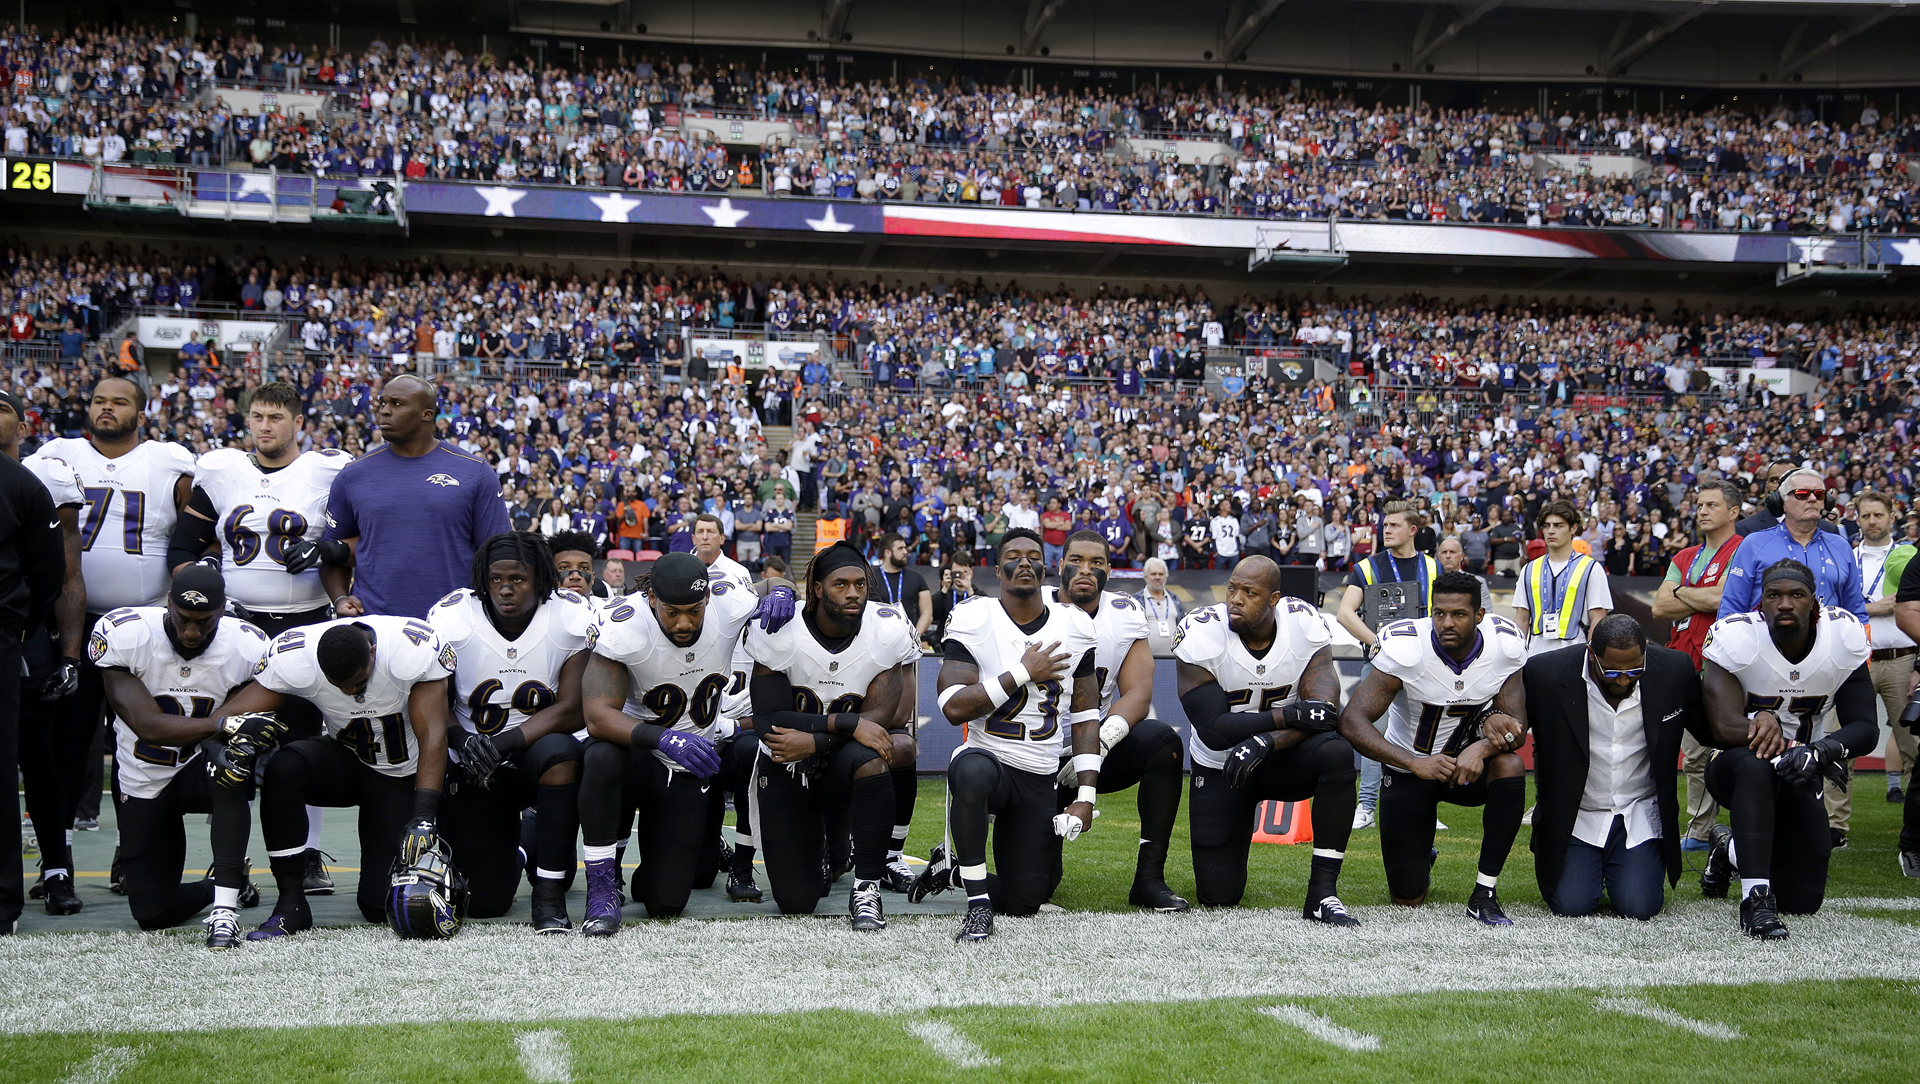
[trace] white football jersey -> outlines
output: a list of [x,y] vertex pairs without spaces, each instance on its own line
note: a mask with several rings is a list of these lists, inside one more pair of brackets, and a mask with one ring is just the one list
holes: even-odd
[[[166,607],[113,609],[98,621],[88,640],[88,657],[98,668],[125,670],[141,680],[163,713],[198,718],[209,718],[235,688],[249,682],[268,647],[267,635],[254,625],[230,616],[221,617],[211,643],[198,655],[188,660],[179,656],[165,630]],[[115,763],[121,793],[146,800],[156,797],[183,766],[198,765],[199,746],[173,747],[141,740],[124,720],[114,719]]]
[[[1118,693],[1118,681],[1120,669],[1134,642],[1147,638],[1148,629],[1145,613],[1137,600],[1111,591],[1102,591],[1099,610],[1092,616],[1098,643],[1096,655],[1096,674],[1100,681],[1102,719],[1110,711]],[[1060,594],[1058,588],[1048,588],[1051,601],[1071,605]]]
[[850,642],[836,653],[822,644],[801,614],[774,633],[767,633],[750,623],[744,642],[753,660],[787,676],[793,690],[792,711],[818,715],[862,711],[869,685],[877,676],[906,662],[917,662],[921,654],[913,627],[900,619],[901,611],[895,607],[868,601],[859,630]]
[[204,491],[216,510],[215,524],[222,551],[222,570],[229,596],[248,609],[268,613],[292,613],[324,607],[328,601],[317,569],[290,576],[285,568],[287,546],[298,539],[318,540],[324,531],[327,500],[334,477],[352,459],[347,453],[329,448],[302,453],[285,467],[269,473],[258,466],[252,454],[230,447],[202,455],[195,466],[195,485]]
[[[1176,630],[1173,653],[1178,660],[1206,669],[1226,693],[1233,710],[1266,711],[1298,700],[1297,688],[1302,674],[1316,652],[1330,643],[1332,635],[1320,610],[1301,600],[1287,597],[1276,611],[1276,638],[1264,656],[1255,657],[1229,627],[1225,604],[1216,604],[1188,612]],[[1227,751],[1211,749],[1196,733],[1189,749],[1194,762],[1215,769],[1223,768]]]
[[83,487],[74,468],[62,459],[37,454],[27,458],[23,464],[36,475],[48,490],[56,508],[79,506],[86,504]]
[[[722,696],[720,709],[721,717],[736,723],[751,715],[751,698],[748,686],[754,658],[749,654],[744,640],[734,649],[729,686]],[[753,596],[753,578],[745,567],[721,553],[708,568],[710,582],[728,582]]]
[[[368,615],[288,630],[273,640],[270,650],[260,663],[257,680],[266,689],[310,700],[321,712],[326,733],[342,743],[371,768],[384,775],[402,778],[416,773],[419,749],[409,716],[409,697],[415,684],[448,678],[457,671],[457,652],[443,643],[432,626],[418,618]],[[374,633],[374,662],[372,678],[362,696],[349,696],[327,680],[316,659],[319,642],[329,629],[348,624],[364,625]]]
[[83,488],[84,508],[80,517],[83,576],[87,587],[87,609],[94,614],[118,608],[161,604],[170,576],[166,561],[167,545],[179,514],[175,502],[176,479],[194,472],[193,453],[176,443],[142,440],[128,453],[114,460],[103,456],[88,439],[60,438],[48,441],[30,459],[52,458],[71,466]]
[[465,730],[488,734],[523,725],[529,717],[557,702],[561,668],[576,654],[585,650],[595,615],[583,598],[573,591],[554,592],[537,610],[518,640],[505,640],[489,619],[483,598],[467,588],[448,595],[429,611],[426,620],[458,657],[453,704],[455,720]]
[[1465,665],[1457,665],[1435,642],[1431,617],[1396,621],[1379,630],[1380,651],[1374,658],[1375,669],[1401,681],[1401,689],[1391,704],[1385,736],[1389,742],[1423,757],[1433,754],[1455,755],[1481,736],[1477,728],[1464,728],[1459,724],[1488,705],[1511,675],[1523,666],[1527,657],[1526,640],[1518,626],[1505,617],[1489,614],[1478,625],[1478,643]]
[[[676,646],[659,626],[646,595],[634,595],[604,608],[588,639],[592,651],[627,667],[631,684],[625,711],[634,718],[672,729],[687,730],[712,739],[720,737],[720,700],[732,681],[734,651],[759,601],[753,594],[724,579],[709,580],[709,597],[700,635],[691,646]],[[661,762],[677,769],[673,760],[655,750]]]
[[1823,722],[1833,708],[1832,694],[1871,656],[1866,629],[1850,611],[1826,605],[1817,610],[1813,646],[1806,658],[1790,663],[1775,646],[1764,618],[1757,613],[1733,614],[1714,622],[1703,645],[1702,655],[1736,677],[1746,694],[1745,711],[1749,715],[1762,710],[1775,710],[1790,741],[1809,743],[1823,736]]
[[1038,774],[1054,774],[1065,743],[1063,735],[1072,700],[1073,676],[1090,654],[1097,652],[1098,638],[1092,618],[1076,607],[1049,600],[1037,624],[1027,629],[1015,623],[997,599],[979,595],[956,606],[947,620],[946,639],[963,647],[975,661],[981,681],[995,681],[1014,666],[1028,648],[1058,643],[1069,655],[1065,675],[1045,683],[1027,682],[999,707],[966,724],[963,747],[988,750],[1009,767]]

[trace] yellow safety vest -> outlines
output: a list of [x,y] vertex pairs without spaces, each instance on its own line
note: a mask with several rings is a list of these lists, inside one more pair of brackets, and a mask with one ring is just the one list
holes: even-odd
[[[1434,558],[1421,554],[1416,554],[1421,562],[1421,585],[1424,589],[1421,605],[1424,612],[1430,611],[1432,583],[1440,571]],[[1395,561],[1390,552],[1383,552],[1369,557],[1361,563],[1361,572],[1366,585],[1371,586],[1378,584],[1377,569],[1374,562],[1377,558],[1384,557]]]
[[[1568,581],[1559,606],[1557,630],[1559,639],[1572,639],[1579,627],[1575,622],[1577,602],[1587,595],[1585,587],[1588,568],[1595,563],[1592,557],[1575,553],[1570,560],[1568,567]],[[1530,617],[1530,631],[1534,636],[1542,635],[1544,630],[1544,613],[1548,604],[1544,579],[1549,559],[1544,555],[1533,562],[1527,582]]]

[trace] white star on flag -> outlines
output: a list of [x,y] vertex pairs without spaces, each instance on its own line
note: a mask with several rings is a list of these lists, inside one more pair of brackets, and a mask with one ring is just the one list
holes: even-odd
[[830,204],[823,219],[806,219],[807,224],[815,231],[826,232],[850,232],[856,227],[851,223],[842,223],[836,219],[833,208]]
[[700,208],[711,220],[714,226],[722,228],[734,228],[749,215],[748,211],[734,209],[729,198],[722,198],[717,206]]
[[1834,242],[1830,240],[1816,237],[1798,237],[1790,239],[1790,244],[1798,251],[1794,262],[1807,263],[1824,263],[1828,253]]
[[619,193],[603,196],[589,196],[590,201],[601,209],[601,222],[628,223],[631,210],[639,206],[642,201]]
[[260,195],[271,199],[274,194],[272,175],[261,173],[244,173],[239,175],[241,184],[238,192],[234,193],[233,199],[243,199],[249,195]]
[[1908,240],[1904,241],[1883,242],[1884,246],[1892,248],[1899,256],[1899,263],[1905,266],[1920,266],[1920,240]]
[[479,186],[474,189],[486,202],[484,217],[515,217],[515,204],[527,195],[527,191],[501,186]]

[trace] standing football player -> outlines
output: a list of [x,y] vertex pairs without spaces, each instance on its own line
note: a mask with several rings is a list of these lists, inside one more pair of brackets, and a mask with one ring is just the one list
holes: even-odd
[[1353,747],[1336,729],[1340,684],[1331,660],[1331,634],[1320,612],[1308,603],[1282,595],[1278,565],[1258,555],[1238,562],[1228,581],[1226,602],[1195,610],[1182,620],[1174,647],[1180,700],[1195,733],[1189,801],[1197,895],[1202,906],[1236,906],[1244,895],[1254,814],[1260,800],[1310,800],[1314,844],[1303,917],[1334,926],[1359,926],[1338,898],[1337,883],[1357,804]]
[[410,866],[437,846],[437,821],[448,760],[449,680],[458,668],[455,653],[424,620],[398,616],[366,616],[289,630],[274,639],[258,670],[255,683],[237,692],[217,713],[222,716],[277,711],[290,696],[310,700],[321,712],[326,736],[286,742],[267,762],[261,796],[261,825],[279,897],[272,916],[246,936],[251,940],[272,940],[312,928],[312,917],[304,892],[306,806],[359,807],[360,877],[355,899],[368,922],[382,923],[395,857]]
[[[1865,627],[1850,610],[1819,604],[1813,571],[1798,561],[1782,558],[1760,574],[1759,612],[1726,615],[1714,624],[1703,647],[1703,696],[1706,710],[1717,731],[1735,732],[1744,724],[1749,745],[1721,752],[1707,768],[1707,784],[1714,799],[1730,810],[1731,828],[1716,824],[1701,885],[1703,896],[1725,898],[1735,873],[1741,881],[1740,925],[1752,937],[1771,940],[1789,936],[1780,914],[1815,914],[1823,903],[1832,842],[1823,801],[1823,779],[1846,786],[1845,760],[1872,752],[1879,741],[1875,696],[1868,667],[1869,645]],[[1837,728],[1822,735],[1828,716],[1837,715]]]
[[750,791],[753,836],[760,845],[773,895],[783,914],[811,914],[829,887],[824,880],[827,837],[846,834],[836,807],[844,807],[851,830],[854,882],[849,899],[849,920],[856,931],[885,929],[880,893],[893,821],[893,781],[888,771],[895,741],[888,728],[895,723],[904,685],[920,655],[916,636],[895,607],[868,602],[867,561],[857,548],[841,540],[819,553],[809,566],[808,600],[801,619],[772,634],[749,628],[746,641],[754,659],[752,720],[759,750]]
[[[72,466],[53,457],[31,457],[25,464],[51,494],[65,555],[65,574],[51,620],[26,629],[21,649],[25,663],[19,699],[19,769],[28,812],[36,825],[54,826],[70,820],[77,797],[73,790],[75,767],[83,761],[92,738],[92,727],[68,725],[59,703],[78,690],[86,601],[78,514],[86,501],[81,484]],[[40,831],[41,876],[33,891],[48,913],[61,916],[79,913],[83,905],[73,889],[70,827],[60,831],[49,827]],[[12,392],[0,391],[0,453],[18,461],[25,413],[22,402]]]
[[[1511,925],[1497,899],[1497,880],[1518,834],[1525,805],[1525,767],[1516,752],[1525,708],[1521,670],[1528,654],[1520,627],[1481,608],[1481,582],[1464,572],[1443,572],[1433,583],[1428,617],[1393,622],[1381,628],[1373,669],[1356,685],[1341,715],[1339,731],[1360,753],[1385,765],[1378,816],[1390,895],[1398,905],[1419,906],[1428,894],[1437,803],[1483,807],[1483,834],[1477,879],[1466,909],[1471,917],[1490,926]],[[1373,723],[1384,714],[1389,720],[1384,738]],[[1496,730],[1487,725],[1498,718],[1507,723]]]
[[715,742],[726,735],[719,703],[731,680],[733,650],[759,602],[752,593],[724,580],[710,580],[706,566],[691,553],[669,553],[656,561],[634,595],[604,611],[588,640],[593,653],[582,680],[583,709],[591,740],[584,757],[579,811],[589,887],[583,931],[587,936],[612,936],[621,925],[615,844],[629,833],[632,810],[640,813],[640,866],[632,885],[651,918],[679,916],[694,886],[709,823],[709,789],[722,764]]
[[572,735],[582,726],[580,682],[587,663],[587,637],[595,616],[583,597],[558,588],[553,558],[540,535],[518,532],[493,536],[476,550],[472,587],[454,593],[430,610],[427,621],[458,657],[452,704],[458,729],[450,743],[459,765],[459,785],[449,790],[444,836],[469,884],[469,914],[482,918],[499,916],[511,906],[519,873],[520,820],[523,810],[535,808],[536,844],[525,858],[532,867],[532,921],[536,933],[563,933],[572,929],[565,905],[566,882],[573,872],[582,744]]
[[[268,717],[230,715],[215,720],[214,711],[238,688],[249,684],[269,642],[264,632],[243,620],[222,615],[227,601],[220,573],[210,568],[190,564],[174,576],[164,607],[123,608],[107,612],[90,637],[87,657],[102,672],[107,700],[115,714],[115,790],[123,877],[131,913],[144,931],[179,925],[211,903],[206,945],[221,951],[239,945],[238,907],[258,903],[258,894],[248,882],[245,855],[251,824],[252,774],[220,783],[201,752],[202,740],[240,732],[272,744],[282,726]],[[185,814],[211,813],[212,878],[181,883],[186,847]]]
[[[334,448],[302,453],[298,442],[305,419],[299,391],[286,382],[271,382],[253,391],[246,416],[254,450],[226,448],[208,452],[196,462],[191,497],[172,533],[167,562],[175,569],[199,559],[218,565],[240,614],[273,638],[290,629],[322,623],[330,618],[328,596],[321,582],[321,567],[342,567],[352,559],[347,543],[322,539],[328,496],[334,478],[352,457]],[[331,895],[335,888],[319,848],[323,814],[317,806],[308,810],[306,894]],[[322,728],[318,709],[303,701],[289,700],[278,714],[290,740],[318,736]],[[206,558],[217,546],[221,556]]]
[[[754,879],[756,846],[748,810],[758,742],[738,739],[742,731],[752,727],[749,681],[754,661],[743,640],[735,649],[730,682],[721,699],[720,716],[730,724],[719,746],[722,759],[721,785],[712,789],[709,794],[711,831],[702,849],[711,852],[728,877],[727,894],[734,902],[760,902],[763,896]],[[724,554],[725,528],[718,515],[703,512],[695,516],[691,533],[693,552],[707,568],[709,582],[725,582],[746,592],[759,589],[750,571]],[[796,599],[790,584],[782,579],[770,582],[754,613],[764,624],[778,630],[794,617]],[[735,828],[731,847],[721,846],[726,798],[730,793],[735,801]],[[837,866],[847,858],[845,845],[829,849]],[[710,882],[697,879],[696,887],[705,888]]]
[[[192,490],[193,453],[181,444],[143,440],[140,429],[147,390],[144,381],[127,374],[99,379],[91,392],[86,427],[90,438],[49,439],[25,462],[32,470],[37,460],[50,459],[72,469],[80,482],[86,507],[80,514],[81,567],[86,586],[84,632],[88,636],[107,610],[161,605],[168,585],[167,543],[181,508],[185,506]],[[77,808],[92,808],[100,792],[100,762],[86,756],[102,717],[104,686],[98,667],[84,659],[79,665],[77,690],[60,704],[60,730],[76,737],[56,748],[79,758],[63,766],[70,782],[69,796],[74,808],[62,810],[54,823],[36,825],[42,834],[63,833],[72,826]]]
[[[1100,770],[1099,739],[1100,681],[1095,671],[1098,639],[1092,618],[1076,607],[1044,598],[1045,560],[1041,536],[1029,528],[1015,528],[1005,534],[999,549],[1001,597],[968,599],[949,615],[937,703],[950,723],[964,726],[965,738],[949,765],[947,830],[952,842],[952,865],[939,847],[908,893],[914,902],[959,883],[968,894],[968,910],[955,940],[978,943],[992,935],[994,914],[1031,915],[1047,900],[1052,888],[1052,839],[1056,834],[1070,841],[1091,826]],[[1071,727],[1076,795],[1062,813],[1054,794],[1063,744],[1062,715]],[[986,867],[988,834],[992,832],[996,873],[990,876]]]
[[[1098,793],[1111,793],[1138,785],[1137,807],[1141,821],[1140,840],[1129,904],[1162,912],[1186,912],[1190,905],[1165,884],[1165,864],[1178,811],[1183,780],[1183,748],[1178,732],[1165,722],[1146,718],[1152,707],[1154,663],[1144,610],[1137,599],[1104,590],[1111,568],[1107,539],[1099,532],[1083,529],[1067,537],[1059,567],[1060,587],[1049,589],[1050,600],[1076,606],[1093,619],[1098,642],[1095,673],[1101,685],[1100,766]],[[1072,800],[1076,774],[1071,757],[1060,763],[1057,803],[1062,809]],[[1054,888],[1062,877],[1062,842],[1054,839]]]

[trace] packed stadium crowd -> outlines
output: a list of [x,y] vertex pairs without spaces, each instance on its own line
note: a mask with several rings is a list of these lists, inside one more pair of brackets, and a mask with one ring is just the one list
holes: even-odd
[[[243,34],[186,41],[135,28],[45,35],[11,26],[0,46],[0,116],[8,151],[115,162],[249,165],[337,176],[440,178],[694,191],[758,190],[825,197],[1255,216],[1820,232],[1910,230],[1915,189],[1906,165],[1917,135],[1911,118],[1885,116],[1871,103],[1845,125],[1784,104],[1734,111],[1504,113],[1357,102],[1316,92],[1156,85],[1128,91],[997,87],[968,79],[848,80],[791,70],[756,71],[695,56],[568,69],[523,58],[473,57],[450,45],[372,42],[359,53],[265,43]],[[798,136],[766,150],[727,148],[680,118],[697,113],[787,121]],[[320,88],[334,103],[322,120],[229,108],[221,87]],[[1651,166],[1633,176],[1596,176],[1535,156],[1555,152],[1619,154]],[[1127,137],[1197,140],[1221,145],[1203,166],[1127,147]]]

